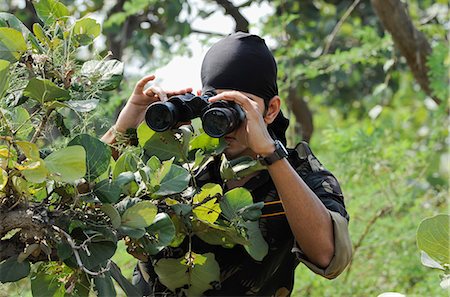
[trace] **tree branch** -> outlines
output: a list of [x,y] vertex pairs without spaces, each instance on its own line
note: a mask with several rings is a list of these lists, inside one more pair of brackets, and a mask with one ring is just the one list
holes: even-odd
[[441,100],[433,96],[429,85],[429,80],[427,75],[428,71],[426,64],[427,57],[431,52],[431,48],[424,34],[416,29],[409,16],[406,5],[399,0],[371,0],[372,6],[385,30],[390,33],[395,44],[405,58],[416,80],[419,84],[424,92],[432,98],[439,104]]
[[240,31],[249,33],[249,23],[245,17],[240,13],[239,8],[234,6],[230,1],[226,0],[216,0],[214,1],[225,9],[225,13],[229,15],[234,19],[236,23],[235,32],[236,32]]

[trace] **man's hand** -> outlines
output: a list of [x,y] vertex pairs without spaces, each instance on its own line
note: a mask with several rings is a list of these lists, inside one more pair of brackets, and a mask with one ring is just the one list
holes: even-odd
[[123,132],[130,128],[137,128],[144,119],[146,108],[151,104],[157,101],[165,101],[172,96],[192,92],[192,88],[188,88],[175,91],[164,91],[159,87],[154,85],[144,90],[147,83],[155,79],[155,75],[149,75],[142,78],[136,85],[132,94],[128,100],[127,103],[120,113],[115,125],[116,131]]
[[225,91],[209,99],[211,103],[221,100],[232,101],[238,104],[242,108],[246,115],[246,118],[239,128],[235,131],[231,133],[231,136],[236,138],[237,141],[251,149],[255,153],[258,155],[265,156],[271,154],[275,149],[273,140],[268,132],[266,120],[263,116],[264,110],[264,104],[263,99],[259,98],[259,104],[240,91]]

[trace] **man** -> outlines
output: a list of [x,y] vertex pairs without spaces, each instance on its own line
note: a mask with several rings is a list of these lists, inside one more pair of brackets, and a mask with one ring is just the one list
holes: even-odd
[[[229,160],[245,155],[260,159],[268,168],[238,181],[229,181],[226,185],[227,190],[240,186],[247,188],[252,194],[255,202],[264,201],[263,214],[259,222],[263,235],[269,246],[268,254],[260,261],[253,260],[240,245],[231,249],[209,245],[196,238],[192,244],[197,252],[213,252],[221,270],[221,280],[214,289],[204,292],[209,296],[290,296],[294,280],[294,270],[300,261],[316,273],[328,278],[334,278],[342,272],[351,259],[351,244],[348,233],[348,218],[339,184],[333,175],[322,166],[304,141],[295,148],[287,151],[285,133],[288,123],[280,111],[281,102],[278,95],[276,63],[264,40],[257,36],[240,32],[230,35],[212,46],[205,57],[202,66],[202,76],[203,92],[215,90],[218,94],[210,99],[210,103],[220,100],[233,101],[240,105],[246,114],[246,119],[237,130],[225,136],[227,147],[224,152]],[[145,109],[151,102],[193,90],[189,89],[166,93],[154,87],[144,91],[145,84],[155,78],[148,75],[140,81],[116,122],[115,129],[122,132],[129,128],[135,128],[143,121]],[[158,281],[151,265],[141,262],[136,271],[135,282],[144,289],[145,294],[168,292]],[[213,164],[197,175],[200,182],[220,182],[216,166]],[[110,130],[102,139],[109,143],[114,142],[114,133]],[[185,252],[180,248],[170,252],[180,258]]]

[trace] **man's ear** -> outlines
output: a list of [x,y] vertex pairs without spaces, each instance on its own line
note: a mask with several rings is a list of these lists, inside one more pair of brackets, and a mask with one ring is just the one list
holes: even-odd
[[272,123],[273,122],[280,111],[281,105],[281,101],[279,96],[277,95],[273,97],[272,97],[269,102],[267,108],[264,118],[265,123],[268,125]]

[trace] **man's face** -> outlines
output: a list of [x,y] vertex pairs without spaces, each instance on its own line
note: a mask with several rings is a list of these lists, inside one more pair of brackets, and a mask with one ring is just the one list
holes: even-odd
[[[239,127],[239,128],[228,134],[224,136],[227,146],[224,152],[226,156],[229,160],[237,158],[237,157],[246,156],[256,157],[256,154],[248,147],[246,126],[244,121]],[[240,92],[258,104],[258,109],[263,117],[265,109],[264,101],[262,98],[247,92]],[[219,94],[226,90],[215,90]]]

